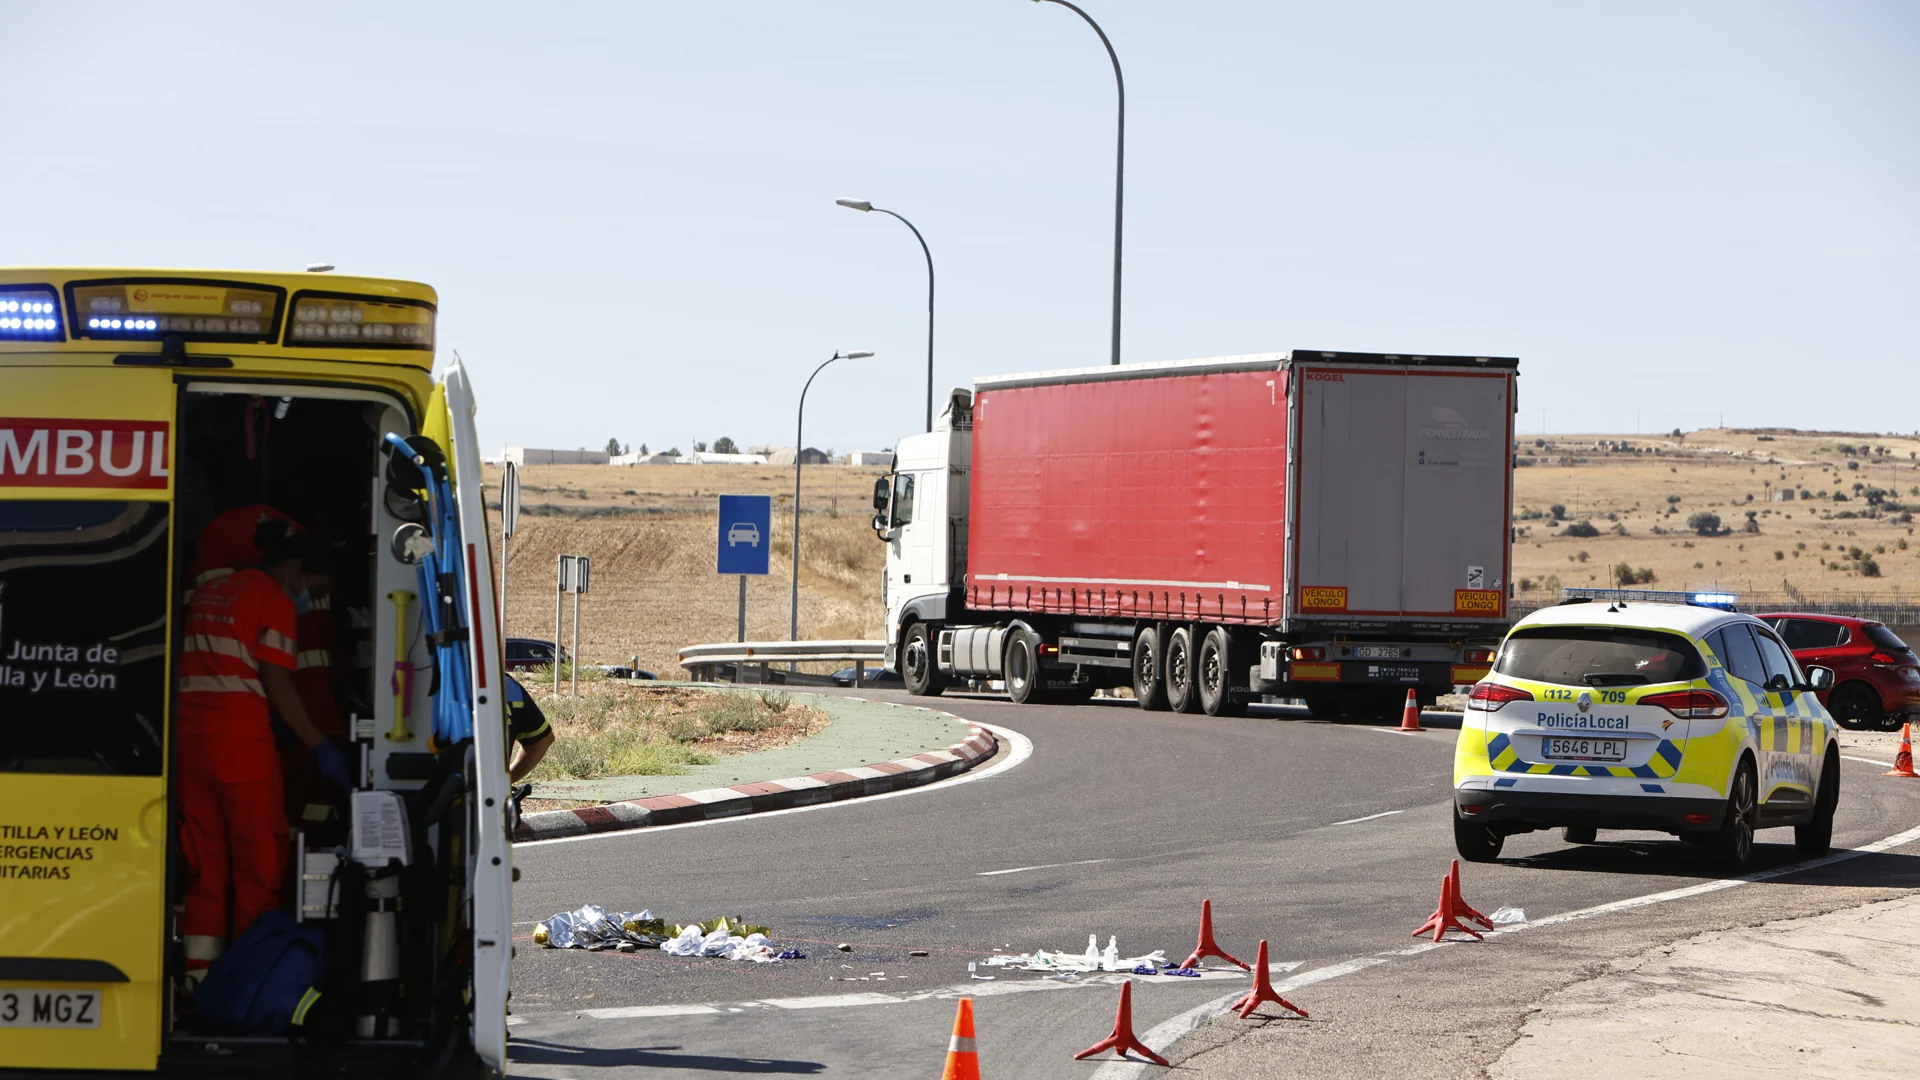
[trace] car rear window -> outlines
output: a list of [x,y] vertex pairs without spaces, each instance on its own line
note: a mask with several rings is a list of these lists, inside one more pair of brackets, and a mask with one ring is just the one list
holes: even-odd
[[1499,674],[1519,679],[1577,685],[1600,686],[1636,685],[1694,679],[1704,673],[1704,665],[1693,645],[1680,635],[1654,630],[1596,627],[1527,627],[1514,631],[1503,645],[1494,668]]
[[1911,651],[1908,645],[1900,637],[1884,624],[1866,624],[1865,629],[1866,635],[1873,644],[1882,648],[1897,651]]

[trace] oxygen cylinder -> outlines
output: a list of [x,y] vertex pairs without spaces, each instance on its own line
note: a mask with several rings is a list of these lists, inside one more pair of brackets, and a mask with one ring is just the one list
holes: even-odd
[[362,1038],[389,1037],[398,1033],[397,1019],[387,1007],[398,1000],[398,981],[401,973],[398,935],[399,877],[395,874],[371,876],[366,885],[366,906],[360,974],[361,1000],[377,1007],[358,1016],[357,1033]]

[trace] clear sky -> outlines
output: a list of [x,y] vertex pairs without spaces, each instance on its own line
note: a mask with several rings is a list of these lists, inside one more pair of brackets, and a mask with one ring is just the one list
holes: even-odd
[[[939,273],[938,379],[944,388],[983,374],[1105,363],[1108,351],[1114,87],[1098,38],[1067,8],[1018,0],[814,0],[598,4],[75,4],[0,0],[0,263],[295,268],[324,259],[346,271],[417,278],[441,290],[441,339],[474,367],[487,443],[600,447],[609,436],[656,449],[729,435],[743,444],[789,441],[800,384],[836,348],[873,348],[876,358],[837,363],[814,384],[807,442],[843,448],[883,447],[922,426],[925,275],[918,246],[897,221],[835,207],[835,196],[861,196],[909,216],[929,238]],[[1135,361],[1305,348],[1519,355],[1523,431],[1652,431],[1717,423],[1905,431],[1920,428],[1920,10],[1912,2],[1323,3],[1083,0],[1114,41],[1129,79],[1125,359]]]

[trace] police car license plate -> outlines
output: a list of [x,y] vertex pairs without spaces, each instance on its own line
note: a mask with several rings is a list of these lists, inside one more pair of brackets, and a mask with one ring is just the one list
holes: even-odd
[[37,1028],[98,1029],[101,1025],[101,1005],[99,992],[94,990],[58,990],[13,986],[0,986],[0,1028]]
[[1619,761],[1625,759],[1626,740],[1580,738],[1546,737],[1542,755],[1548,758],[1601,761]]

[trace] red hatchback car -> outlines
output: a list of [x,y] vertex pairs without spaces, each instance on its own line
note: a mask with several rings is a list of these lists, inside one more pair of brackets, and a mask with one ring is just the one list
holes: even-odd
[[1909,720],[1920,722],[1920,657],[1884,623],[1843,616],[1817,614],[1777,613],[1756,616],[1774,627],[1801,665],[1816,664],[1834,670],[1833,688],[1818,695],[1841,726],[1857,730],[1893,730]]

